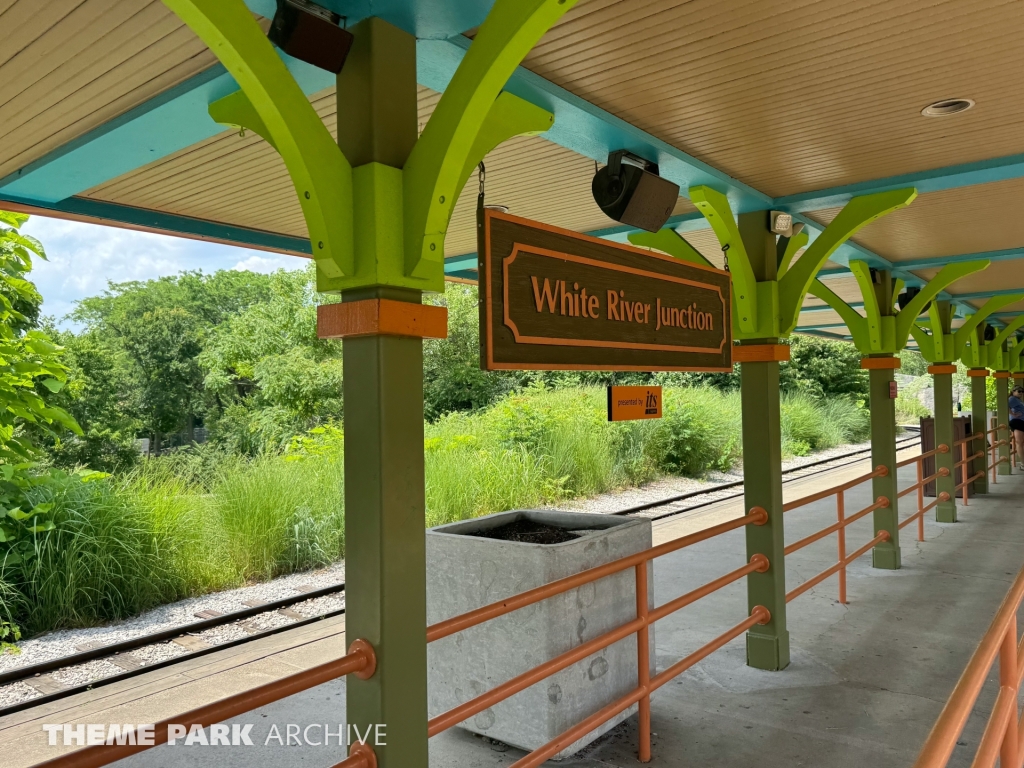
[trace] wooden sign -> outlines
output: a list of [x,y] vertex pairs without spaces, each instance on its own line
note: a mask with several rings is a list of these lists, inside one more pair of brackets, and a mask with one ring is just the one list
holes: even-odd
[[479,257],[482,367],[488,370],[516,369],[653,371],[660,370],[732,371],[731,286],[729,273],[667,256],[545,225],[485,208],[481,220]]
[[608,409],[608,420],[612,422],[623,421],[662,418],[663,408],[662,386],[609,386],[607,403]]

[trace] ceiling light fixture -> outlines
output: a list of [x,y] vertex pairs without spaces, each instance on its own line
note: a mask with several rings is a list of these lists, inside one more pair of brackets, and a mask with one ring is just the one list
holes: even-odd
[[786,237],[792,237],[794,233],[794,227],[793,216],[788,213],[776,211],[772,211],[770,215],[771,224],[770,228],[773,233]]
[[928,105],[921,111],[921,115],[932,117],[945,116],[957,114],[965,111],[975,106],[975,101],[971,99],[959,98],[951,99],[941,100]]

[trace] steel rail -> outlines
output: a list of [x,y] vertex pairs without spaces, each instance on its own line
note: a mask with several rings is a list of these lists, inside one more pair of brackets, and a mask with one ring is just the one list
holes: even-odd
[[341,583],[306,593],[208,619],[174,627],[112,644],[39,663],[13,669],[0,674],[0,685],[6,684],[51,671],[147,646],[187,634],[198,632],[249,618],[313,599],[344,591],[345,584]]
[[[210,726],[349,674],[372,675],[376,667],[376,657],[372,647],[364,641],[356,640],[351,645],[348,653],[343,657],[183,713],[156,723],[153,744],[108,744],[92,746],[38,764],[33,768],[97,768],[166,743],[168,739],[168,729],[171,724]],[[356,755],[339,764],[345,768],[371,768],[367,758]]]
[[331,618],[345,614],[345,608],[301,620],[215,645],[163,660],[143,665],[139,668],[115,674],[49,694],[45,694],[1,708],[0,717],[66,698],[125,680],[153,671],[188,661],[220,651],[256,641],[271,636],[310,625]]
[[837,486],[806,496],[783,505],[783,511],[787,512],[847,491],[860,484],[877,477],[886,477],[888,473],[888,468],[882,465],[871,472]]
[[[615,511],[607,514],[618,516],[633,514],[643,511],[732,488],[743,486],[743,479],[715,485],[707,488],[676,495]],[[854,456],[871,452],[871,447],[809,463],[783,470],[782,475],[792,474],[808,468],[830,463]],[[648,518],[652,520],[656,520],[684,513],[700,507],[743,496],[741,494],[734,494],[680,510]],[[897,450],[903,450],[909,447],[908,443],[920,442],[920,437],[913,436],[897,442]],[[788,482],[857,463],[855,461],[817,471],[798,478],[782,481]]]

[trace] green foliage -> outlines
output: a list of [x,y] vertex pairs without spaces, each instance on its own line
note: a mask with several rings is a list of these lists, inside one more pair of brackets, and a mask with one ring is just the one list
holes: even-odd
[[276,273],[268,280],[269,297],[231,316],[211,331],[198,361],[203,370],[206,400],[205,419],[213,440],[234,453],[255,455],[266,449],[280,450],[292,437],[315,426],[342,418],[342,342],[320,340],[316,332],[316,304],[313,286],[315,275],[312,265],[308,270]]
[[900,372],[910,376],[919,377],[927,375],[927,369],[930,365],[919,352],[915,350],[904,349],[899,354],[901,362]]
[[827,399],[835,397],[843,397],[856,400],[866,399],[869,393],[867,372],[860,369],[861,354],[853,344],[810,336],[794,335],[791,339],[791,361],[780,365],[780,384],[783,391],[803,393],[817,399]]
[[[488,409],[473,414],[452,413],[426,426],[427,523],[435,525],[504,509],[529,507],[645,482],[663,475],[701,476],[712,470],[728,470],[741,456],[739,395],[706,387],[666,389],[664,419],[610,424],[605,419],[605,391],[594,388],[548,389],[536,386],[506,397]],[[869,415],[863,407],[844,398],[824,405],[800,394],[786,398],[783,421],[784,446],[789,453],[800,453],[864,439],[869,429]]]

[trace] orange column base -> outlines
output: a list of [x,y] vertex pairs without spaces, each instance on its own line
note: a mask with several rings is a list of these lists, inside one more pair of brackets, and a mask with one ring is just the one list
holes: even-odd
[[447,308],[386,299],[369,299],[357,301],[317,306],[317,333],[319,338],[328,339],[377,335],[440,339],[447,338]]

